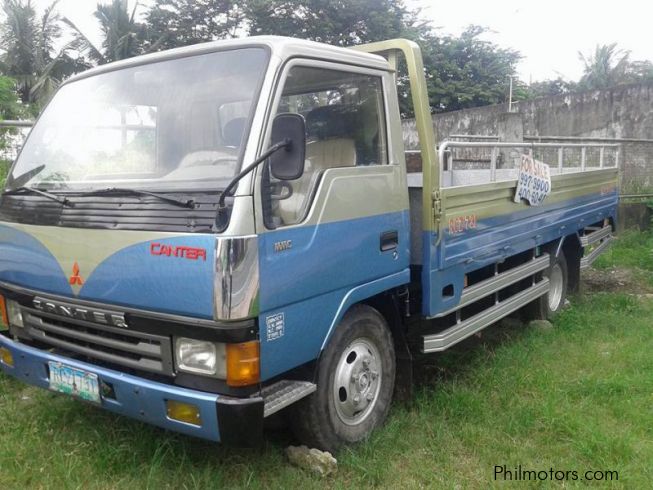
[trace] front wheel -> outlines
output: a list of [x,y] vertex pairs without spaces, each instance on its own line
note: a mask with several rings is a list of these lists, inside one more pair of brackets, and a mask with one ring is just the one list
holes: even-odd
[[296,403],[292,429],[303,444],[334,452],[344,444],[355,443],[365,439],[385,421],[390,407],[394,386],[396,365],[393,339],[385,319],[373,308],[363,305],[359,305],[352,308],[341,321],[319,361],[316,393]]

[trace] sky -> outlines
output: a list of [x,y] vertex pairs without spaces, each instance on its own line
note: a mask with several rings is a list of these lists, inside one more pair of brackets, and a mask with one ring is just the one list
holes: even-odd
[[[525,82],[561,77],[571,80],[578,80],[582,73],[582,64],[577,53],[589,54],[593,52],[596,45],[616,42],[621,49],[630,51],[632,60],[653,60],[653,29],[650,22],[653,17],[653,4],[642,0],[621,0],[609,3],[604,0],[461,0],[453,1],[423,0],[404,0],[408,7],[421,9],[423,18],[427,19],[443,33],[458,34],[470,23],[488,27],[491,31],[484,38],[501,46],[517,49],[524,57],[518,67],[518,75]],[[97,2],[93,0],[60,0],[58,9],[61,14],[70,18],[88,37],[99,43],[100,35],[97,23],[92,14]],[[51,0],[37,0],[33,3],[41,7],[49,4]],[[140,4],[148,4],[152,0],[140,0]]]
[[593,52],[597,44],[607,44],[616,42],[621,49],[631,51],[631,60],[653,60],[653,36],[651,24],[653,13],[653,4],[644,0],[620,0],[615,3],[602,0],[464,0],[452,1],[406,0],[408,6],[422,8],[422,16],[431,20],[434,26],[441,27],[442,32],[458,34],[470,23],[485,26],[495,32],[485,37],[501,46],[517,49],[524,57],[518,67],[519,77],[526,82],[561,77],[577,81],[582,74],[583,65],[578,56],[579,51],[586,55]]

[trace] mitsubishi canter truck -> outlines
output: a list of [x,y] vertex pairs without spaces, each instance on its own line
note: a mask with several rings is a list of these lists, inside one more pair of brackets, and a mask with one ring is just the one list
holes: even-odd
[[[609,245],[617,206],[617,162],[608,148],[582,148],[582,161],[567,161],[571,143],[560,149],[521,143],[470,143],[467,152],[490,152],[483,165],[472,168],[459,163],[460,142],[435,142],[421,57],[417,44],[402,39],[348,49],[282,37],[251,37],[171,50],[96,67],[65,82],[37,120],[10,172],[0,200],[0,366],[4,375],[173,431],[220,442],[253,443],[261,436],[265,419],[284,409],[298,437],[309,445],[331,450],[364,439],[386,419],[396,385],[409,383],[412,357],[444,350],[518,310],[540,318],[556,314],[577,284],[581,266],[587,265]],[[397,91],[399,66],[406,67],[421,152],[421,170],[407,172]]]

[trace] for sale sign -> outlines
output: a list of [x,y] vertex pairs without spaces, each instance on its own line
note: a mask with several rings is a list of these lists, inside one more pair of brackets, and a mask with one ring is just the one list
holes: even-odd
[[514,198],[514,202],[519,203],[523,199],[527,200],[531,206],[539,206],[551,192],[551,184],[550,169],[548,165],[542,162],[535,160],[530,156],[526,155],[522,155],[518,179],[517,186]]

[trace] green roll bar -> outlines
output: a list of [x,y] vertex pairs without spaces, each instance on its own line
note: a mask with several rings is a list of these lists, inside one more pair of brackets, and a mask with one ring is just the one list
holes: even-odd
[[420,48],[415,42],[405,39],[393,39],[351,47],[354,49],[369,53],[380,55],[387,59],[394,72],[396,81],[398,66],[398,54],[403,54],[407,67],[417,130],[419,138],[422,162],[423,186],[422,221],[424,231],[438,231],[438,241],[440,240],[442,223],[440,218],[441,214],[440,171],[436,146],[436,137],[431,116],[422,56]]

